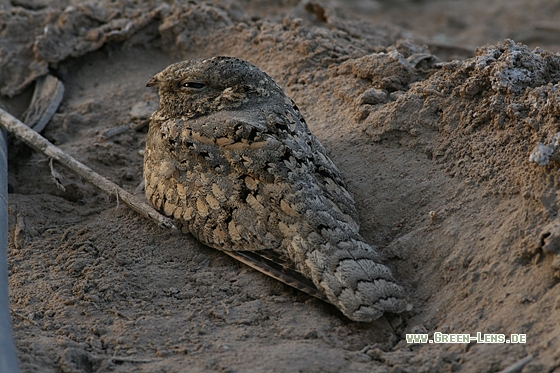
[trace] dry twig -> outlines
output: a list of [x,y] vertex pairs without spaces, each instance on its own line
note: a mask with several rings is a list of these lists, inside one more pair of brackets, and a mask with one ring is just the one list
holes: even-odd
[[0,124],[14,136],[45,156],[52,158],[73,172],[109,195],[116,195],[118,199],[142,215],[155,221],[161,226],[174,229],[176,228],[172,220],[160,214],[147,203],[121,188],[116,184],[98,174],[55,146],[39,134],[5,111],[0,108]]
[[111,128],[104,130],[101,134],[101,139],[106,140],[113,137],[126,132],[130,130],[132,126],[128,125],[122,125],[120,126]]
[[46,126],[56,111],[63,97],[64,91],[64,86],[57,78],[51,75],[45,75],[37,80],[31,103],[27,110],[23,113],[23,117],[22,121],[37,132],[41,132]]
[[528,356],[511,365],[505,369],[498,373],[517,373],[521,372],[525,365],[526,365],[533,360],[534,356],[532,355],[528,355]]

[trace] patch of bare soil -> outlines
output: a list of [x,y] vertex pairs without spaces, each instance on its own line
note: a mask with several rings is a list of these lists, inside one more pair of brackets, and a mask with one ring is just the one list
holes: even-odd
[[[48,159],[16,145],[11,146],[9,278],[14,337],[23,372],[392,372],[497,372],[532,354],[533,358],[521,372],[554,372],[560,367],[560,276],[559,172],[558,143],[560,56],[507,41],[478,48],[474,56],[444,63],[432,53],[438,48],[414,41],[411,33],[391,24],[383,26],[349,17],[333,4],[241,1],[209,4],[194,2],[90,2],[84,5],[61,1],[58,6],[28,1],[0,3],[0,49],[19,52],[0,62],[2,105],[18,116],[29,102],[32,80],[49,71],[63,79],[67,93],[43,136],[98,172],[139,196],[146,130],[129,130],[107,139],[102,134],[108,129],[146,120],[157,105],[157,95],[144,87],[150,76],[179,59],[229,55],[246,59],[271,75],[299,105],[311,129],[329,151],[355,195],[365,239],[378,246],[415,305],[411,312],[370,323],[351,323],[333,307],[290,288],[196,242],[193,237],[165,231],[54,164],[66,191],[60,190],[52,180]],[[409,344],[406,333],[526,334],[527,343]]]

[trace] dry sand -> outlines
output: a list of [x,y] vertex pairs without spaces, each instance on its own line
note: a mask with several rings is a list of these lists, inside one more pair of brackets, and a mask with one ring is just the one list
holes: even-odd
[[[66,192],[54,184],[47,159],[17,144],[10,147],[10,220],[9,271],[14,338],[23,372],[497,372],[532,354],[522,373],[560,371],[560,286],[559,157],[555,151],[560,115],[560,62],[557,27],[550,22],[560,11],[556,1],[423,1],[324,3],[306,6],[298,1],[217,1],[213,3],[140,1],[59,2],[20,0],[0,2],[0,104],[17,116],[29,105],[34,79],[50,71],[64,81],[66,92],[61,105],[43,134],[56,145],[131,192],[141,195],[142,155],[147,130],[129,130],[108,139],[101,137],[105,130],[146,120],[157,105],[157,95],[144,85],[152,75],[174,61],[225,54],[246,59],[270,74],[292,97],[345,176],[358,204],[364,238],[378,247],[409,294],[415,309],[400,316],[390,315],[370,324],[350,322],[331,306],[277,282],[197,242],[191,236],[172,233],[139,216],[55,164]],[[407,344],[406,333],[526,334],[526,344]]]

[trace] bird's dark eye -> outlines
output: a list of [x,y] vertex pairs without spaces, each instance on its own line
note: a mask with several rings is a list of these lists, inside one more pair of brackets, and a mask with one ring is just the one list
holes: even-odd
[[205,84],[197,82],[186,82],[182,84],[184,88],[185,87],[188,88],[192,88],[199,89],[204,87],[205,85]]

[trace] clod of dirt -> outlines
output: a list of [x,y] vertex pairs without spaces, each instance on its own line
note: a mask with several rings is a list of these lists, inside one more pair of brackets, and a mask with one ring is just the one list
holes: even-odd
[[558,133],[553,136],[551,141],[547,145],[540,143],[538,144],[530,155],[529,160],[541,166],[547,166],[551,161],[556,160],[556,161],[560,160],[560,157],[557,152],[558,147],[560,144],[560,133]]
[[[560,117],[560,97],[557,84],[560,77],[560,56],[541,50],[531,51],[526,47],[509,40],[498,46],[488,46],[478,49],[475,57],[462,61],[455,61],[444,64],[426,80],[412,84],[410,90],[368,117],[366,132],[379,141],[390,134],[400,132],[422,134],[433,131],[439,132],[446,140],[428,144],[424,141],[426,150],[453,175],[460,175],[477,183],[485,181],[498,193],[519,193],[526,190],[540,190],[545,183],[543,172],[529,163],[530,152],[541,139],[552,139],[557,132],[556,122]],[[548,150],[539,157],[534,154],[533,159],[546,162]]]
[[86,351],[75,348],[67,348],[62,354],[60,360],[60,367],[63,373],[92,372],[96,372],[101,366],[102,360],[98,358],[93,356]]
[[38,11],[16,8],[6,11],[0,11],[0,23],[4,25],[0,30],[0,49],[4,55],[0,62],[0,79],[3,83],[0,93],[9,97],[19,93],[37,78],[48,73],[48,67],[56,67],[59,62],[69,57],[77,57],[98,49],[107,43],[124,41],[140,29],[145,27],[158,16],[161,8],[153,9],[147,4],[133,4],[107,2],[111,5],[92,2],[75,6],[68,6],[63,10],[47,7]]

